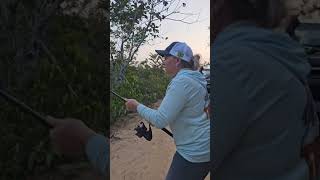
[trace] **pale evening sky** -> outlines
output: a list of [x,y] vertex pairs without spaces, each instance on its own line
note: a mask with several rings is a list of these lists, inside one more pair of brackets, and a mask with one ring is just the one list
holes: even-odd
[[181,12],[197,14],[195,16],[188,18],[188,21],[194,21],[195,19],[199,19],[199,21],[195,23],[191,24],[185,24],[185,23],[168,20],[163,21],[160,27],[160,32],[164,37],[168,37],[167,41],[163,39],[158,39],[153,41],[148,44],[143,45],[140,49],[138,53],[137,60],[139,61],[144,60],[148,57],[150,53],[155,53],[154,49],[165,49],[171,42],[178,41],[186,42],[192,49],[194,54],[200,54],[202,58],[201,59],[201,64],[204,61],[210,62],[210,45],[209,47],[210,39],[210,34],[209,30],[210,22],[210,0],[181,0],[181,3],[185,2],[187,7],[181,8]]

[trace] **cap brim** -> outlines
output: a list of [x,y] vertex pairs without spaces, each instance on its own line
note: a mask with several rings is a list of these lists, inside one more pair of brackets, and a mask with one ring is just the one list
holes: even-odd
[[157,54],[163,57],[166,56],[170,55],[169,52],[168,52],[164,50],[155,50]]

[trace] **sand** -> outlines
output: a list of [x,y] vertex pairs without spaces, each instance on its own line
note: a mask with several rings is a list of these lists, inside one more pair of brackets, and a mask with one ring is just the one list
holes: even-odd
[[[159,129],[152,128],[153,134],[153,138],[150,142],[144,139],[136,136],[134,129],[139,122],[142,121],[147,125],[149,124],[137,115],[139,114],[133,113],[123,118],[115,125],[111,128],[110,161],[111,165],[110,170],[110,180],[164,180],[171,163],[175,150],[175,146],[172,138]],[[210,180],[209,174],[205,180]],[[158,106],[160,102],[158,102],[153,106]]]

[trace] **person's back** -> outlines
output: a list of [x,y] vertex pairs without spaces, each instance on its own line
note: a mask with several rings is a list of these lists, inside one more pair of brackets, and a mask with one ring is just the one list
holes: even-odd
[[212,64],[214,68],[213,75],[214,79],[213,98],[213,110],[214,123],[212,131],[214,135],[213,142],[213,164],[215,168],[212,173],[215,180],[246,180],[250,179],[269,180],[304,180],[308,178],[308,167],[300,154],[301,142],[305,129],[302,118],[306,101],[306,96],[303,84],[299,81],[305,81],[310,70],[303,48],[286,35],[259,28],[249,22],[240,22],[227,27],[217,38],[214,43]]
[[[182,69],[172,80],[168,88],[177,89],[177,86],[182,86],[180,91],[176,93],[182,95],[184,100],[182,109],[180,110],[179,114],[169,125],[172,130],[177,150],[183,157],[192,162],[204,162],[210,160],[210,123],[208,115],[204,111],[204,109],[207,105],[209,99],[208,94],[206,88],[206,83],[205,79],[203,75],[197,71]],[[172,104],[172,101],[183,100],[179,99],[173,99],[168,103]],[[169,105],[168,108],[172,108]]]

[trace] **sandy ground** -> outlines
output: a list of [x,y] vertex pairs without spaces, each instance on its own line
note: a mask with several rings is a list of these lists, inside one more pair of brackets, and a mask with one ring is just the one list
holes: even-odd
[[[172,138],[159,129],[152,128],[153,134],[153,139],[150,141],[137,137],[135,133],[134,129],[139,122],[142,121],[147,125],[147,123],[141,119],[136,113],[130,114],[122,119],[115,125],[111,128],[110,161],[111,165],[110,172],[110,180],[164,180],[171,163],[171,161],[175,151],[175,147]],[[210,180],[209,174],[205,180]],[[158,102],[153,106],[158,106],[160,102]]]

